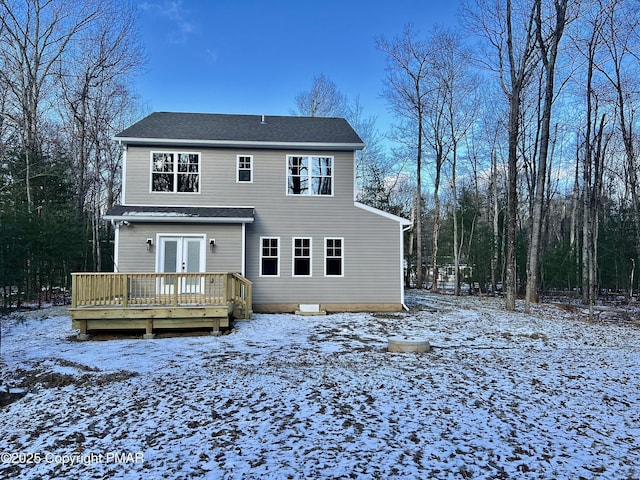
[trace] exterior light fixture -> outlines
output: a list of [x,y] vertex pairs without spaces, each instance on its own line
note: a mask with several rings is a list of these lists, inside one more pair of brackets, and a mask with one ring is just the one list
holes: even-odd
[[209,246],[211,251],[213,252],[215,247],[216,243],[215,239],[210,239],[209,242]]
[[146,245],[147,251],[151,251],[153,246],[153,239],[151,238],[147,238],[146,241]]

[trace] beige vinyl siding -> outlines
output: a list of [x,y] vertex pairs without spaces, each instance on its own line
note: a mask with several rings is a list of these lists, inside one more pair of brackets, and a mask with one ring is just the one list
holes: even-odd
[[[126,205],[212,206],[255,206],[255,221],[246,225],[246,276],[254,283],[253,294],[254,304],[298,304],[302,303],[359,304],[402,304],[401,267],[401,224],[394,220],[354,206],[354,152],[316,152],[249,149],[174,149],[163,147],[129,147],[127,153]],[[241,271],[241,225],[235,225],[235,247],[223,247],[222,236],[214,226],[196,225],[173,225],[170,231],[167,225],[137,224],[131,232],[122,233],[120,240],[120,265],[127,265],[127,270],[154,271],[156,256],[147,254],[144,243],[146,238],[160,232],[206,233],[215,237],[217,242],[215,258],[224,257],[226,262],[210,267],[213,259],[207,244],[207,271]],[[150,170],[150,151],[200,152],[201,156],[201,190],[199,194],[155,193],[149,192]],[[333,196],[287,196],[287,155],[320,155],[333,157]],[[260,277],[260,237],[280,237],[280,275],[276,277]],[[312,238],[312,277],[292,277],[292,241],[294,237]],[[324,277],[325,241],[327,237],[344,239],[343,277]],[[253,183],[237,183],[237,155],[251,155],[253,159]]]
[[[247,275],[254,283],[254,300],[256,304],[277,303],[401,303],[400,247],[401,229],[400,224],[390,219],[357,208],[352,205],[337,214],[304,210],[293,210],[287,215],[279,215],[269,212],[256,212],[256,223],[247,228]],[[281,244],[280,259],[280,274],[278,278],[259,277],[259,236],[279,236]],[[291,244],[294,237],[312,237],[312,277],[293,277]],[[325,238],[343,238],[343,277],[324,277]]]
[[[126,161],[127,180],[125,187],[125,201],[127,205],[213,206],[258,206],[287,210],[299,204],[308,205],[310,201],[321,201],[332,208],[337,204],[348,205],[353,203],[353,152],[321,152],[321,156],[332,156],[334,160],[334,193],[331,197],[295,196],[287,196],[287,155],[313,155],[317,153],[307,152],[271,150],[199,149],[173,149],[165,147],[140,147],[128,146]],[[151,151],[167,151],[201,153],[201,166],[200,193],[184,193],[150,192],[150,179]],[[237,155],[253,155],[253,183],[237,183]]]
[[[136,223],[129,227],[123,225],[119,229],[119,257],[116,271],[125,272],[154,272],[156,267],[157,243],[157,234],[186,235],[206,235],[205,241],[206,253],[206,272],[242,272],[242,226],[237,224],[199,224],[193,225],[181,224]],[[152,238],[154,243],[152,250],[148,251],[146,245],[146,238]],[[209,239],[215,239],[216,244],[212,252],[209,246]]]

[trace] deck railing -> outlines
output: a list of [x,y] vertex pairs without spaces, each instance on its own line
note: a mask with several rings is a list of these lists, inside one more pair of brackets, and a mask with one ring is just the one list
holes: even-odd
[[252,283],[238,273],[222,273],[72,273],[72,308],[93,307],[116,307],[127,308],[139,306],[170,306],[174,307],[200,305],[229,305],[246,316],[250,315],[252,304]]

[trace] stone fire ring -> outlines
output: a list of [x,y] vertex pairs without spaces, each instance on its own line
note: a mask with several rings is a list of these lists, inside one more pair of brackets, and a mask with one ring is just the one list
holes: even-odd
[[429,352],[432,350],[429,342],[425,338],[414,336],[397,336],[388,338],[388,352],[403,352],[401,353],[417,352],[421,353],[425,352]]

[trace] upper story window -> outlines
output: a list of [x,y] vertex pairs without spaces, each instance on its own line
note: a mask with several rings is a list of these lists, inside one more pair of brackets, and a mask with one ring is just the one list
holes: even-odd
[[200,153],[168,152],[152,152],[151,171],[151,192],[175,192],[198,193],[200,190]]
[[331,196],[333,192],[333,157],[309,156],[287,156],[287,195],[310,195],[317,196],[324,195]]
[[253,179],[252,171],[253,169],[253,157],[249,155],[237,155],[237,183],[252,183]]

